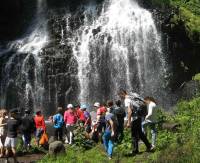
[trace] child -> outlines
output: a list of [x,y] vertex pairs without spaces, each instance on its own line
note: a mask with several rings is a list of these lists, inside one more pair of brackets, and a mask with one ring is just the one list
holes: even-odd
[[7,111],[5,109],[1,109],[3,110],[0,110],[0,157],[3,157],[4,151],[4,145],[3,145],[5,141],[6,136],[6,132],[5,128],[6,124],[6,119]]

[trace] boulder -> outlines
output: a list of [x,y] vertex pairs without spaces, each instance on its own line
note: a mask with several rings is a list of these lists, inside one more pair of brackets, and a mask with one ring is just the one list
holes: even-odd
[[52,155],[56,155],[60,153],[64,153],[65,152],[65,148],[63,144],[63,142],[59,141],[55,141],[51,143],[50,142],[49,149],[49,154]]

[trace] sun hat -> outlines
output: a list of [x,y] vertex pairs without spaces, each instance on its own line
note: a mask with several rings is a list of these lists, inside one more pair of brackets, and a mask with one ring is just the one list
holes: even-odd
[[100,103],[99,102],[95,102],[94,105],[94,107],[100,107]]
[[68,104],[67,107],[68,108],[73,108],[73,105],[72,104]]

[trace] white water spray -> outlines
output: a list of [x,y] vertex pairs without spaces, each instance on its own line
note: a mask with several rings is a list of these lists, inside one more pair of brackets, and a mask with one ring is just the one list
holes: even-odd
[[129,0],[109,0],[109,5],[104,7],[99,17],[93,13],[94,17],[93,16],[94,21],[88,21],[92,14],[90,8],[85,14],[85,22],[77,34],[78,39],[74,46],[73,52],[78,64],[78,75],[80,86],[80,93],[79,98],[80,102],[93,102],[93,100],[106,100],[103,98],[112,98],[116,95],[119,88],[123,88],[136,91],[142,94],[147,93],[150,95],[154,95],[160,87],[161,81],[164,78],[159,74],[161,70],[164,74],[166,72],[165,68],[166,66],[162,55],[161,39],[156,29],[151,13],[146,10],[141,8],[136,2]]

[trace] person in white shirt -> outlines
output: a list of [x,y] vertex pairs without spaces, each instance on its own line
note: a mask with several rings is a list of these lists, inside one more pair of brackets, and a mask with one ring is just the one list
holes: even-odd
[[146,133],[145,129],[148,125],[150,127],[152,136],[152,144],[155,148],[156,138],[157,133],[155,125],[157,120],[156,111],[157,110],[156,106],[156,102],[154,98],[152,97],[145,97],[144,100],[147,105],[148,114],[145,117],[143,122],[142,123],[142,129],[144,133]]
[[140,115],[139,117],[137,111],[137,107],[138,107],[136,103],[132,100],[131,99],[129,95],[125,90],[121,90],[119,93],[119,95],[123,100],[124,98],[124,104],[128,111],[128,118],[127,127],[130,127],[131,129],[131,134],[133,146],[132,153],[132,155],[138,154],[139,152],[139,145],[138,143],[140,139],[142,140],[147,148],[147,151],[153,151],[153,147],[149,142],[147,138],[143,132],[142,133],[142,129],[141,125],[142,123]]

